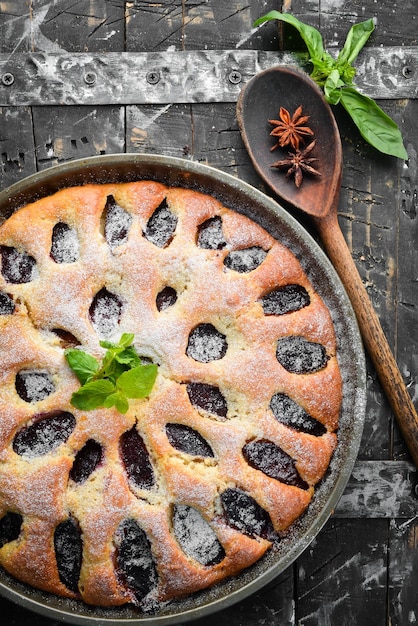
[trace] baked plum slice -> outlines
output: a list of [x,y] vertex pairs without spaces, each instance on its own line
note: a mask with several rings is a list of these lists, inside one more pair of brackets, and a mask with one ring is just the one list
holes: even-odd
[[24,251],[20,251],[13,247],[1,245],[0,248],[0,254],[2,262],[2,274],[6,281],[15,284],[21,284],[30,282],[36,279],[39,274],[35,259]]
[[67,223],[60,222],[54,225],[52,233],[52,237],[50,255],[56,264],[74,263],[79,259],[80,251],[80,246],[76,230],[70,227]]
[[172,306],[176,303],[177,299],[177,293],[175,289],[169,286],[164,287],[157,295],[156,300],[156,307],[159,312],[168,308]]
[[179,423],[168,423],[166,426],[166,432],[168,440],[173,447],[182,452],[195,456],[210,457],[214,457],[214,455],[211,447],[208,443],[197,431],[190,427]]
[[244,458],[250,466],[262,472],[271,478],[292,486],[298,487],[302,489],[309,489],[307,483],[302,480],[295,466],[295,461],[284,451],[274,443],[266,440],[257,440],[249,442],[245,445],[242,451]]
[[224,248],[227,243],[223,235],[222,226],[222,220],[220,216],[217,216],[210,218],[201,224],[198,228],[197,243],[198,247],[205,249],[219,250]]
[[225,556],[225,552],[215,533],[209,524],[197,510],[191,506],[180,504],[176,504],[173,508],[172,523],[174,534],[177,541],[185,554],[205,566],[212,566],[221,562]]
[[186,351],[187,356],[199,362],[206,363],[223,358],[226,353],[228,345],[226,340],[226,336],[221,333],[210,323],[202,323],[197,326],[191,331],[188,339],[188,343]]
[[35,417],[32,423],[18,431],[13,440],[13,449],[17,455],[28,457],[36,457],[44,455],[50,452],[68,440],[76,425],[76,419],[71,413],[63,411],[61,412],[54,412],[47,414],[41,414]]
[[317,372],[325,367],[329,359],[324,346],[318,343],[312,342],[300,336],[287,336],[278,340],[276,348],[276,357],[279,363],[290,373],[305,374]]
[[17,539],[21,533],[21,529],[23,521],[23,517],[18,513],[10,511],[3,515],[0,519],[0,548],[6,544],[11,542]]
[[69,348],[75,347],[81,345],[81,343],[71,332],[61,328],[55,328],[51,331],[59,338],[61,345],[64,349]]
[[219,388],[213,385],[195,382],[189,382],[186,387],[190,402],[195,408],[200,409],[222,418],[226,418],[228,408],[226,400]]
[[101,462],[103,458],[103,452],[102,447],[99,443],[92,439],[89,439],[77,453],[70,471],[70,477],[74,482],[81,483],[85,481],[94,471]]
[[270,538],[274,537],[274,531],[272,522],[268,512],[259,505],[253,497],[238,488],[227,488],[220,496],[221,502],[227,522],[231,526],[240,532],[251,537],[258,536],[264,538]]
[[264,260],[268,252],[258,246],[253,246],[245,249],[232,251],[224,258],[224,265],[229,269],[241,273],[248,273],[256,269]]
[[29,370],[22,370],[17,373],[15,380],[15,388],[20,398],[26,402],[31,403],[40,401],[52,394],[55,390],[55,385],[49,372],[42,370]]
[[119,526],[116,532],[115,539],[115,543],[117,547],[117,556],[116,560],[117,568],[117,572],[123,584],[135,593],[137,600],[140,601],[158,585],[158,578],[157,571],[151,549],[151,545],[145,532],[134,519],[126,519]]
[[112,195],[108,195],[103,213],[104,225],[104,235],[107,242],[112,250],[127,242],[133,219],[132,215],[129,213],[118,204]]
[[145,238],[158,247],[161,248],[167,247],[171,242],[174,235],[178,220],[177,216],[171,212],[167,205],[166,200],[162,202],[149,219],[145,228],[144,233]]
[[263,309],[265,315],[284,315],[284,314],[297,311],[309,305],[310,303],[310,297],[307,291],[303,286],[295,284],[289,284],[275,289],[267,293],[261,298],[261,302]]
[[308,414],[305,409],[285,394],[281,393],[277,393],[272,396],[270,403],[270,408],[276,420],[297,431],[317,436],[322,436],[326,431],[325,426]]
[[143,439],[138,432],[135,425],[130,430],[125,432],[120,439],[120,454],[129,479],[136,487],[149,490],[154,486],[155,482],[154,472],[147,448]]
[[123,305],[121,299],[115,294],[103,287],[95,296],[89,310],[90,319],[94,328],[99,335],[106,337],[111,335],[116,329],[120,321]]
[[81,530],[77,521],[73,517],[69,517],[56,527],[54,534],[54,546],[59,577],[62,583],[72,592],[77,593],[82,561],[82,545]]
[[10,315],[14,313],[15,309],[15,305],[12,296],[4,292],[0,292],[0,315]]

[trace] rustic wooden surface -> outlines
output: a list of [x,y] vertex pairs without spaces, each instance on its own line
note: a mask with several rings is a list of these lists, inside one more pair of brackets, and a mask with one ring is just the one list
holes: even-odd
[[[304,48],[293,30],[270,23],[254,30],[253,21],[271,9],[285,10],[320,29],[328,47],[339,49],[351,24],[369,17],[377,18],[377,29],[357,61],[359,86],[382,106],[400,125],[409,157],[408,163],[378,153],[364,143],[345,114],[335,108],[343,142],[344,166],[339,214],[341,227],[414,401],[418,401],[418,187],[417,174],[418,62],[416,0],[407,0],[211,0],[8,0],[0,1],[0,179],[1,189],[32,173],[72,159],[92,155],[125,152],[161,153],[203,162],[229,172],[263,190],[243,146],[235,117],[235,100],[243,83],[258,70],[278,62],[304,62]],[[372,367],[369,363],[367,418],[359,456],[350,482],[333,515],[306,552],[269,586],[236,606],[190,624],[208,626],[216,619],[219,626],[408,625],[418,622],[418,477]],[[1,622],[12,626],[56,626],[53,622],[0,598]]]

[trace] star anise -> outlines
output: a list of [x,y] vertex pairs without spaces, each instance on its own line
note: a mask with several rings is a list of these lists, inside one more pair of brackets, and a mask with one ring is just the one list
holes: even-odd
[[304,142],[304,136],[311,136],[314,134],[310,127],[305,125],[310,116],[302,115],[302,105],[296,109],[292,117],[288,110],[281,106],[279,114],[280,118],[279,120],[272,119],[267,121],[275,127],[270,134],[271,135],[279,138],[278,142],[270,149],[272,151],[279,147],[283,147],[290,145],[293,149],[298,150],[301,142]]
[[303,180],[303,174],[305,173],[317,176],[322,175],[310,165],[312,163],[318,160],[317,159],[309,156],[315,146],[316,142],[314,139],[304,150],[297,150],[294,152],[289,152],[287,158],[274,163],[270,166],[280,169],[287,169],[286,177],[294,176],[295,185],[299,188]]

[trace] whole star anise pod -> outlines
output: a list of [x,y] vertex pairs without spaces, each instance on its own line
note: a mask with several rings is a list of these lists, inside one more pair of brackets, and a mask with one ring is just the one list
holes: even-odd
[[286,176],[287,178],[293,175],[295,184],[299,188],[303,180],[303,174],[306,173],[317,176],[322,175],[310,165],[312,163],[318,160],[317,159],[309,156],[316,144],[315,139],[303,150],[297,150],[294,152],[289,152],[287,158],[274,163],[270,166],[280,169],[287,169]]
[[270,149],[272,151],[279,147],[283,147],[290,145],[293,149],[298,150],[301,142],[303,142],[305,136],[311,136],[314,134],[310,127],[305,125],[310,116],[302,115],[302,105],[296,109],[292,117],[288,110],[281,106],[279,114],[280,118],[279,120],[272,119],[267,121],[275,127],[271,132],[270,135],[278,137],[278,142]]

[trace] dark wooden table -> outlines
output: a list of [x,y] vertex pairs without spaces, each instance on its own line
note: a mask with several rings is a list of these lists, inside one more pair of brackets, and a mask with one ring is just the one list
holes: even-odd
[[[11,0],[0,2],[0,180],[1,189],[40,169],[85,156],[126,152],[159,153],[199,161],[222,169],[266,191],[252,168],[239,134],[234,105],[242,85],[259,70],[277,63],[300,63],[305,49],[291,29],[280,29],[276,21],[253,30],[253,21],[271,9],[284,10],[319,28],[329,49],[341,48],[350,24],[376,16],[377,28],[357,61],[357,84],[380,104],[400,125],[409,157],[408,162],[384,156],[365,144],[347,117],[335,108],[343,142],[344,166],[339,216],[342,229],[413,399],[418,397],[418,183],[417,178],[418,56],[415,0],[245,0],[52,0]],[[372,366],[368,362],[368,392],[367,417],[359,456],[350,483],[330,520],[302,556],[266,588],[237,605],[192,624],[228,626],[326,625],[406,625],[418,622],[418,477]],[[0,622],[9,626],[54,626],[54,623],[0,598]]]

